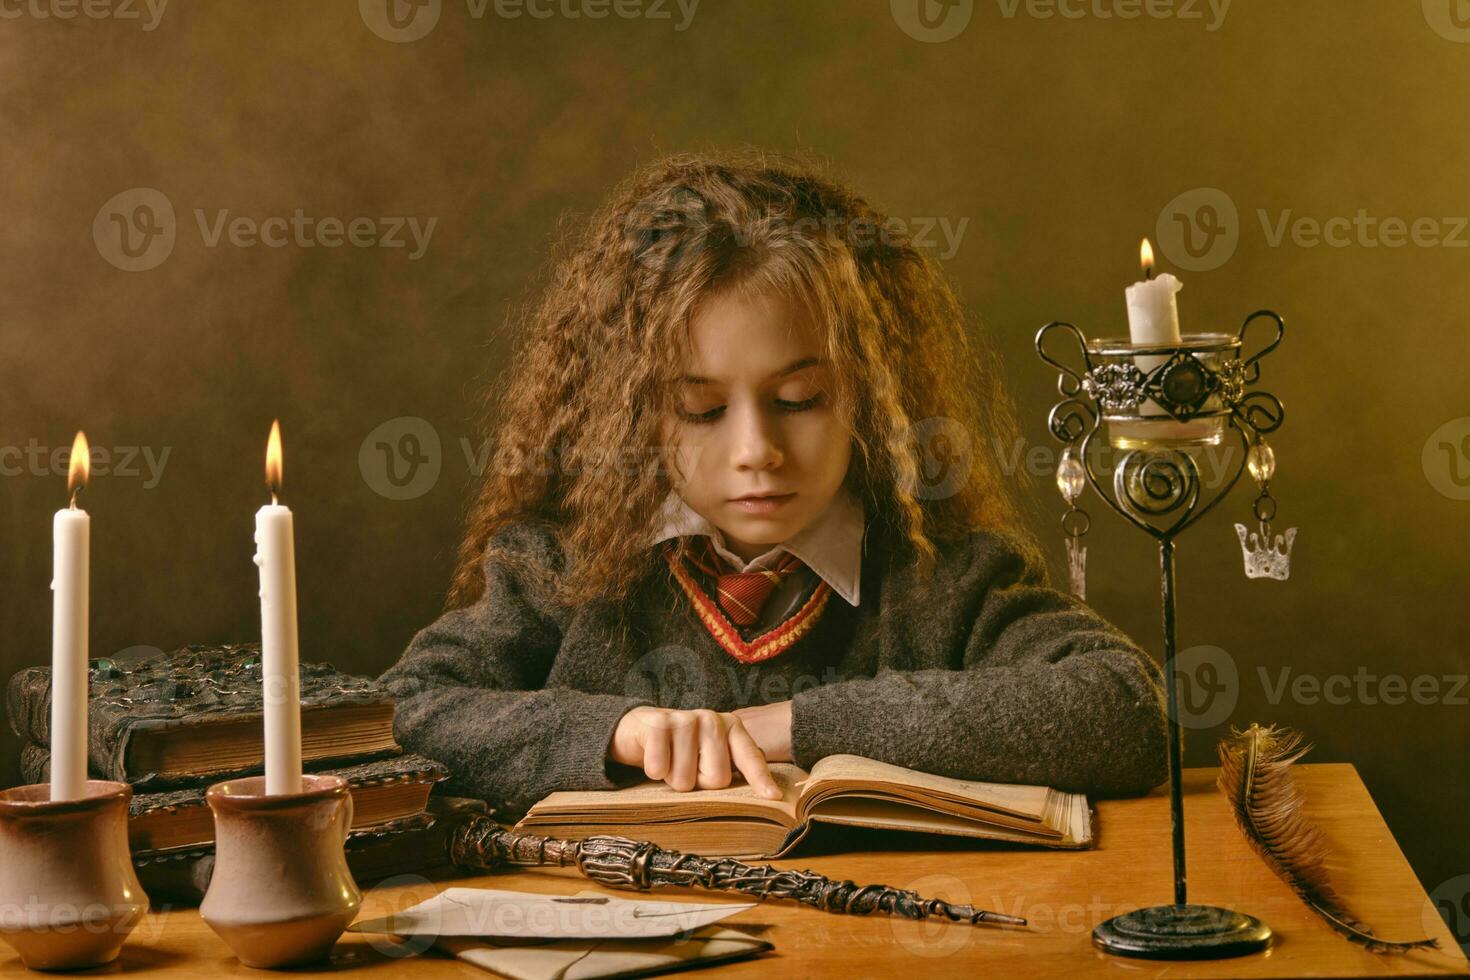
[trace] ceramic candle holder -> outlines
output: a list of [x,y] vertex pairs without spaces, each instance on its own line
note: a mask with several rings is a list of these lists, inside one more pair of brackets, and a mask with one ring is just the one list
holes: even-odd
[[343,846],[354,812],[346,780],[339,776],[305,774],[301,793],[266,795],[264,776],[231,780],[211,785],[205,797],[213,812],[216,830],[215,863],[210,883],[199,910],[203,919],[232,949],[241,962],[252,967],[281,967],[324,960],[361,905],[361,895],[347,865]]
[[135,873],[128,844],[127,819],[132,790],[126,783],[90,780],[81,799],[51,802],[49,784],[26,785],[0,791],[0,937],[17,952],[27,967],[40,970],[82,969],[112,962],[149,905]]

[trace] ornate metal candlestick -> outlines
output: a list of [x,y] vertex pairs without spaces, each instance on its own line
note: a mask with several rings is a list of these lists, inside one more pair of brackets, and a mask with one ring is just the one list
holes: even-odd
[[[1247,317],[1237,334],[1186,334],[1177,346],[1144,346],[1116,340],[1087,341],[1073,324],[1057,321],[1040,328],[1035,341],[1040,359],[1059,370],[1058,391],[1064,397],[1049,412],[1049,429],[1065,445],[1057,481],[1071,507],[1064,519],[1074,591],[1083,594],[1085,512],[1075,507],[1085,479],[1118,514],[1159,541],[1160,555],[1175,902],[1116,916],[1094,929],[1094,944],[1111,953],[1152,958],[1199,959],[1240,955],[1264,949],[1271,941],[1271,929],[1259,919],[1226,909],[1187,903],[1181,768],[1182,743],[1175,672],[1174,538],[1227,496],[1247,464],[1261,489],[1254,510],[1260,525],[1259,549],[1247,544],[1243,526],[1237,524],[1249,577],[1286,578],[1291,536],[1272,540],[1269,525],[1276,508],[1268,490],[1275,457],[1262,436],[1280,427],[1284,414],[1281,402],[1268,392],[1247,390],[1259,380],[1260,360],[1281,342],[1285,324],[1277,314],[1263,309]],[[1245,452],[1222,487],[1208,494],[1193,453],[1238,437]],[[1099,461],[1088,451],[1105,420],[1111,447],[1122,452],[1107,479],[1099,479]],[[1054,333],[1074,340],[1083,364],[1077,371],[1046,353],[1046,341]],[[1275,337],[1258,353],[1242,358],[1246,333],[1257,322],[1275,324]]]

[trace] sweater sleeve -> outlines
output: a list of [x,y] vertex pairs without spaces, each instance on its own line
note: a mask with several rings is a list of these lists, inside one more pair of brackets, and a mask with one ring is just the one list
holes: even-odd
[[[607,748],[620,717],[632,707],[653,702],[619,695],[590,693],[563,687],[542,687],[559,650],[560,632],[550,611],[536,605],[503,564],[486,559],[484,593],[474,605],[447,612],[413,637],[404,654],[379,679],[396,695],[395,736],[405,748],[442,762],[450,769],[447,791],[480,798],[517,815],[553,790],[615,789],[644,777],[640,770],[606,761]],[[510,525],[498,532],[496,542],[548,555],[556,546],[549,530],[530,525]]]
[[1044,785],[1101,796],[1141,794],[1167,778],[1165,729],[1160,669],[1127,636],[1073,596],[1046,586],[1046,569],[996,533],[976,532],[969,537],[969,560],[958,559],[948,567],[962,569],[948,584],[936,578],[927,613],[915,630],[933,630],[957,648],[957,669],[880,670],[874,675],[805,689],[792,697],[792,743],[794,760],[805,769],[827,754],[849,753],[955,778]]

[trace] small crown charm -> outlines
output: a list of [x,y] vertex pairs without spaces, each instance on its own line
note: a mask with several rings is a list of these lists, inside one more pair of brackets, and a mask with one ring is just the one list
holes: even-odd
[[1241,545],[1247,578],[1271,578],[1285,581],[1289,575],[1291,550],[1298,528],[1290,528],[1282,535],[1276,535],[1273,541],[1269,522],[1260,521],[1259,532],[1248,531],[1245,525],[1236,522],[1235,527]]

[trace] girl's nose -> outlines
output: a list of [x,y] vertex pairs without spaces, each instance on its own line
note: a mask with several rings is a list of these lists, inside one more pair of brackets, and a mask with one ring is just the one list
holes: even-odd
[[748,405],[735,413],[731,461],[736,468],[760,470],[779,466],[784,461],[784,454],[771,421],[759,407]]

